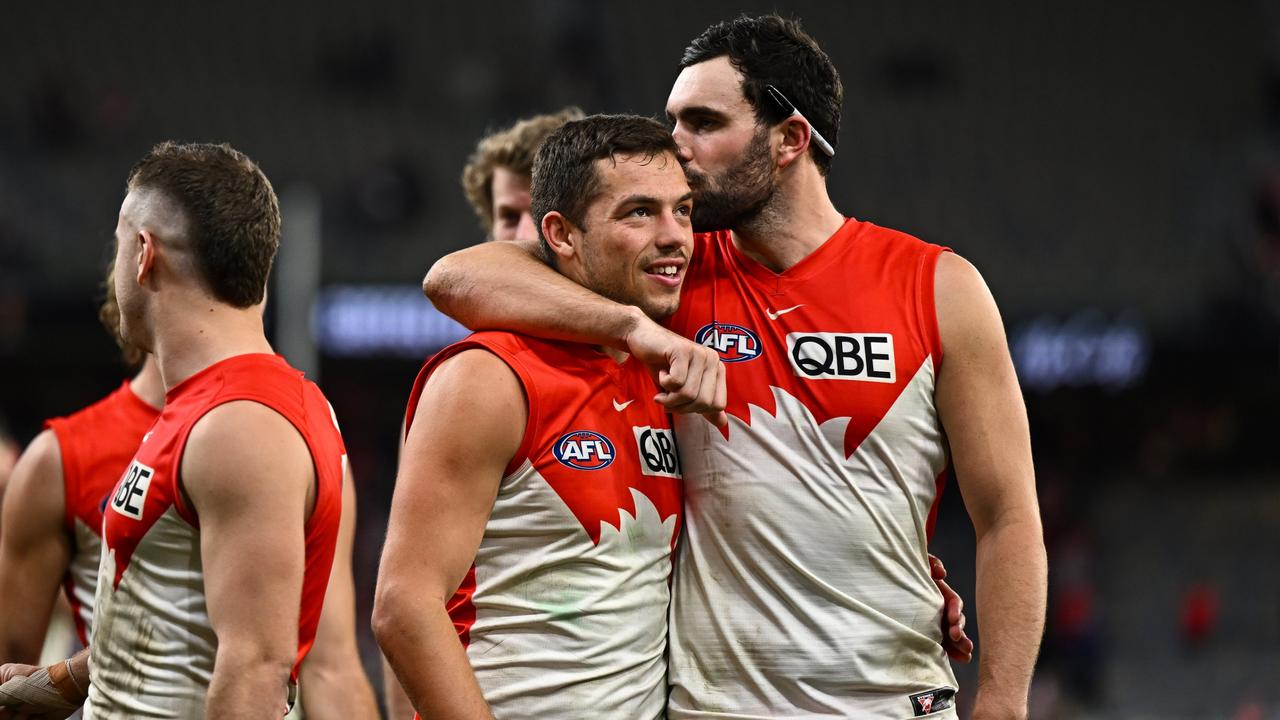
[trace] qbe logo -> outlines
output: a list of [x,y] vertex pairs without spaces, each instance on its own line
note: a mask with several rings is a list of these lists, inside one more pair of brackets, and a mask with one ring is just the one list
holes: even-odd
[[147,494],[154,473],[153,469],[134,460],[122,477],[111,499],[111,506],[116,512],[136,520],[141,520]]
[[560,438],[553,447],[553,452],[557,460],[568,467],[583,470],[599,470],[611,465],[615,457],[615,448],[608,438],[596,432],[583,430],[567,433]]
[[832,379],[892,383],[896,377],[892,335],[884,333],[848,334],[814,332],[816,333],[790,333],[786,338],[790,362],[798,376],[813,379]]
[[694,340],[699,344],[715,349],[724,363],[731,363],[751,360],[760,356],[762,348],[758,335],[753,331],[743,326],[735,324],[713,322],[702,327],[695,336]]
[[641,461],[642,475],[681,478],[681,471],[674,433],[667,428],[632,427]]

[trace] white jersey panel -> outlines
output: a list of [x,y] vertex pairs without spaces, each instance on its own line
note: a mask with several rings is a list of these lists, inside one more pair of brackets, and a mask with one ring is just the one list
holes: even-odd
[[74,521],[74,535],[75,549],[68,568],[68,573],[71,580],[71,595],[74,601],[72,610],[86,629],[86,635],[91,637],[93,624],[92,622],[98,572],[101,559],[101,537],[78,517]]
[[577,518],[546,480],[527,462],[503,480],[475,560],[474,623],[467,652],[486,699],[499,719],[581,717],[650,719],[662,717],[666,698],[665,659],[671,549],[676,516],[665,519],[646,495],[632,488],[635,516],[621,508],[613,523],[601,521],[598,545],[593,542]]
[[84,716],[87,720],[120,720],[138,718],[165,720],[197,720],[204,716],[205,696],[211,679],[216,651],[216,639],[208,618],[204,589],[199,534],[170,506],[139,542],[117,589],[112,587],[116,572],[116,552],[108,547],[102,552],[91,653],[91,689]]
[[[671,619],[670,717],[807,717],[912,718],[912,694],[957,685],[940,642],[942,598],[928,572],[926,522],[936,495],[936,480],[947,464],[942,433],[933,403],[934,363],[927,357],[888,412],[850,458],[845,456],[845,431],[850,418],[834,418],[820,425],[802,402],[775,386],[776,416],[752,404],[748,423],[732,415],[727,439],[700,417],[675,416],[686,481],[686,532],[680,546]],[[952,709],[933,713],[929,717],[955,717]]]

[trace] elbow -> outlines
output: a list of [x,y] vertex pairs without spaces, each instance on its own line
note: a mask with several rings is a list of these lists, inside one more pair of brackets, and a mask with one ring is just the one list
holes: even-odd
[[404,594],[394,589],[385,588],[380,586],[376,593],[371,619],[371,629],[377,643],[384,653],[388,652],[389,646],[394,645],[396,640],[403,635],[403,631],[409,612]]
[[425,296],[439,309],[444,310],[450,303],[457,284],[450,257],[446,256],[435,262],[424,277],[422,283],[422,289]]

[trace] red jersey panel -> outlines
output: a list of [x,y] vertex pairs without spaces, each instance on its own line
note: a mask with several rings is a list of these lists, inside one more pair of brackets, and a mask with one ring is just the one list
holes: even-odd
[[913,717],[913,696],[939,698],[930,711],[946,716],[955,681],[940,643],[941,598],[930,577],[926,553],[932,513],[948,457],[934,402],[935,375],[942,356],[934,307],[934,270],[942,248],[895,231],[850,219],[819,248],[783,273],[775,273],[739,252],[729,231],[698,236],[673,329],[717,350],[726,369],[730,423],[723,433],[696,417],[675,417],[685,468],[686,540],[680,547],[672,615],[670,718],[782,716]]
[[202,570],[198,519],[181,497],[179,473],[185,444],[194,424],[212,409],[228,402],[248,400],[265,405],[289,420],[308,445],[314,464],[317,490],[314,509],[305,526],[305,572],[300,602],[299,645],[292,675],[296,682],[297,669],[313,643],[331,567],[341,511],[341,488],[345,450],[330,407],[320,390],[277,355],[247,354],[225,359],[195,374],[169,391],[164,409],[114,489],[104,513],[102,558],[96,601],[96,623],[92,641],[92,686],[85,717],[201,718],[218,644],[208,618]]
[[72,556],[64,583],[64,592],[72,608],[76,631],[82,644],[88,644],[93,612],[94,597],[100,554],[100,533],[106,498],[128,465],[144,435],[160,413],[131,391],[130,382],[126,380],[118,389],[100,400],[68,416],[50,419],[44,424],[58,438],[63,474],[66,529],[73,541]]
[[680,464],[667,414],[651,399],[657,390],[644,367],[633,359],[621,364],[590,346],[540,340],[510,333],[482,332],[437,354],[420,373],[409,403],[406,424],[413,420],[421,392],[432,371],[450,356],[479,347],[501,358],[519,377],[529,402],[529,416],[521,446],[506,470],[473,565],[449,609],[487,702],[501,718],[603,717],[660,718],[665,704],[666,634],[672,551],[681,523]]

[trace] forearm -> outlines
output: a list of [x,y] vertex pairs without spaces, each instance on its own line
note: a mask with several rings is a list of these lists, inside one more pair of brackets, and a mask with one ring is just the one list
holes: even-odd
[[353,656],[348,664],[340,667],[314,668],[308,672],[305,667],[299,684],[305,717],[309,720],[348,720],[352,718],[367,718],[374,719],[379,717],[376,700],[372,687],[361,666],[358,657]]
[[383,696],[389,720],[408,720],[413,717],[415,711],[406,693],[396,677],[393,669],[384,656],[382,663],[383,667]]
[[979,677],[973,718],[1022,718],[1027,716],[1027,695],[1043,632],[1047,587],[1047,563],[1041,527],[1036,510],[1032,508],[991,526],[977,541],[976,594],[979,628]]
[[626,338],[644,318],[637,308],[608,300],[565,277],[520,247],[510,243],[487,243],[450,254],[435,263],[423,281],[424,292],[438,309],[473,330],[496,329],[510,330],[545,338],[604,345],[626,350]]
[[425,608],[421,612],[387,613],[375,618],[375,632],[387,660],[414,708],[420,715],[438,720],[491,720],[491,715],[456,631],[442,604],[435,608]]
[[205,707],[206,717],[210,720],[253,718],[277,720],[284,714],[292,658],[272,657],[281,653],[269,653],[253,647],[237,648],[228,646],[224,643],[219,646]]

